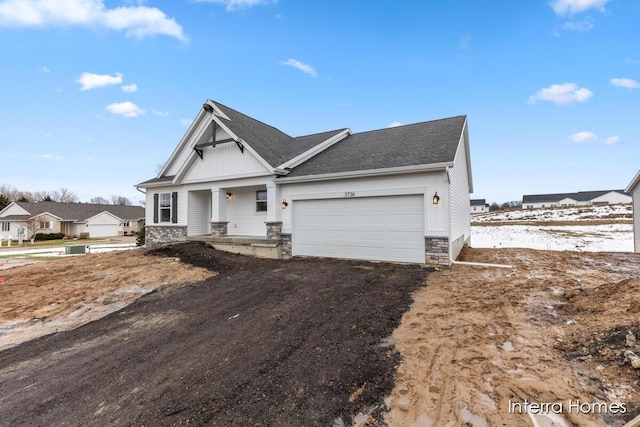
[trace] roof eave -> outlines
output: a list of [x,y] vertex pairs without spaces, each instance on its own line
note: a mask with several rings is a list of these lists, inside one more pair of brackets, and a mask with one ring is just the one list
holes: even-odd
[[361,170],[322,174],[301,176],[297,177],[286,177],[278,178],[276,182],[283,183],[290,183],[318,181],[344,179],[345,178],[354,178],[372,176],[390,175],[412,173],[424,172],[445,171],[447,167],[453,167],[453,162],[439,163],[429,164],[376,169]]
[[634,189],[640,182],[640,172],[639,170],[631,182],[627,187],[625,190],[626,193],[632,193]]

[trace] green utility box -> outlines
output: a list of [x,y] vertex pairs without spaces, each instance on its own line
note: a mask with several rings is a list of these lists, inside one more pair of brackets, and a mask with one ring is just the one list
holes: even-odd
[[84,245],[76,245],[74,246],[67,246],[65,249],[65,253],[68,254],[85,254],[86,252],[86,246]]

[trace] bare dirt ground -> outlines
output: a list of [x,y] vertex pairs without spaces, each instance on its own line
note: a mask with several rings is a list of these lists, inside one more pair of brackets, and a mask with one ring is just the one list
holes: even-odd
[[[424,285],[428,272],[418,266],[318,259],[267,260],[221,253],[195,242],[154,251],[148,258],[160,264],[176,257],[193,266],[204,267],[219,274],[202,281],[178,288],[163,289],[143,296],[124,309],[70,331],[49,335],[0,352],[0,426],[34,425],[118,425],[315,426],[349,424],[352,419],[381,419],[383,398],[393,390],[393,367],[399,362],[398,355],[384,339],[390,336],[411,303],[411,293]],[[92,266],[86,264],[82,271],[89,274]],[[143,273],[154,274],[154,266]],[[12,286],[15,276],[4,284]]]
[[[86,256],[20,267],[0,272],[7,280],[0,284],[0,349],[43,334],[74,327],[118,308],[157,286],[162,289],[143,297],[121,311],[66,333],[48,336],[0,352],[0,425],[175,425],[189,423],[199,425],[347,425],[354,421],[364,425],[419,426],[620,426],[640,413],[640,369],[632,367],[633,354],[640,356],[640,259],[637,255],[541,251],[522,249],[464,249],[461,260],[514,265],[512,269],[483,268],[460,265],[430,275],[414,266],[308,259],[281,261],[231,256],[193,245],[181,245],[146,256],[140,251]],[[548,405],[544,414],[523,410],[523,402]],[[207,278],[203,283],[179,286]]]
[[159,258],[145,256],[142,249],[123,252],[97,254],[44,261],[33,264],[33,260],[9,258],[0,262],[5,267],[18,265],[0,272],[0,350],[40,336],[74,328],[118,310],[141,296],[154,290],[179,286],[208,278],[215,273],[203,268],[198,268],[182,263],[176,258]]
[[[414,294],[415,302],[392,336],[402,357],[386,420],[393,426],[621,426],[640,413],[640,370],[632,366],[632,353],[640,354],[640,257],[633,254],[609,254],[539,251],[524,249],[464,249],[461,260],[514,265],[512,269],[484,268],[460,265],[428,276],[428,286]],[[512,403],[523,403],[526,398],[529,403],[548,404],[546,413],[534,414]]]

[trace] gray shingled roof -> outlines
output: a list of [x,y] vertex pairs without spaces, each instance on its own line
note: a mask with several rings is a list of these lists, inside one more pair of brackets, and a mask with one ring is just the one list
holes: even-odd
[[531,203],[551,203],[560,201],[567,198],[584,202],[589,201],[608,193],[612,192],[616,192],[628,195],[630,195],[623,190],[602,190],[598,191],[584,191],[573,193],[538,194],[536,195],[523,195],[522,204]]
[[292,170],[288,177],[292,177],[365,170],[443,163],[453,162],[467,116],[457,116],[450,118],[437,120],[353,134],[345,139],[323,151]]
[[485,206],[486,204],[486,199],[471,199],[470,202],[470,206]]
[[235,134],[244,140],[268,163],[274,168],[281,163],[281,159],[287,158],[288,150],[292,142],[293,138],[272,126],[259,121],[217,102],[213,101],[214,103],[230,120],[220,117],[220,120]]
[[[466,116],[458,116],[449,118],[353,134],[349,136],[292,169],[288,177],[300,176],[431,164],[453,162],[466,120]],[[211,101],[230,119],[218,117],[233,133],[244,140],[270,165],[274,168],[290,160],[345,130],[346,128],[293,138],[280,130],[250,117],[215,101]],[[143,182],[137,185],[153,184],[171,181],[173,177],[162,176]]]
[[52,202],[39,202],[35,203],[27,202],[16,202],[16,204],[34,216],[47,212],[60,218],[66,221],[83,221],[100,213],[106,211],[123,220],[137,220],[145,217],[145,208],[140,206],[105,205],[101,204],[68,203]]
[[153,184],[164,183],[171,184],[174,178],[175,178],[175,174],[170,176],[166,176],[158,177],[151,179],[150,179],[139,184],[137,184],[141,186],[147,184]]

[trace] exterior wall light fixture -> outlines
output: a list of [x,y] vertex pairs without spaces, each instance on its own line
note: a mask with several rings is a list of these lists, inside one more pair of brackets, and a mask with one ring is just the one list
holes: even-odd
[[434,195],[432,200],[433,204],[439,204],[440,200],[440,198],[437,194],[437,191]]
[[287,209],[288,207],[288,203],[285,198],[284,200],[283,198],[282,205],[282,209]]
[[226,197],[229,201],[231,199],[233,195],[232,194],[231,192],[226,192]]

